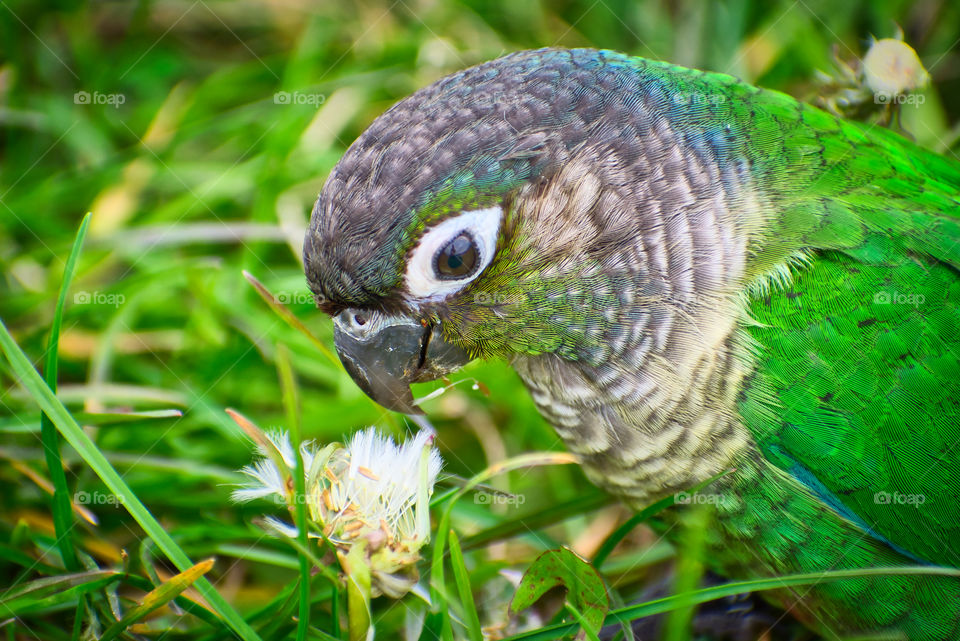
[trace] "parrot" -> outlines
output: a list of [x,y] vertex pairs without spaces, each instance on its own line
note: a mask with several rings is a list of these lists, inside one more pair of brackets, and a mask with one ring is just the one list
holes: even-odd
[[518,374],[539,411],[578,460],[588,480],[636,510],[680,496],[650,524],[673,541],[696,488],[723,499],[712,501],[701,553],[708,570],[733,581],[850,569],[852,577],[766,591],[764,595],[824,638],[871,635],[925,641],[960,639],[960,236],[960,163],[921,147],[889,128],[844,119],[779,92],[756,87],[727,74],[696,70],[606,50],[550,48],[517,52],[449,75],[399,101],[371,123],[330,171],[312,211],[303,246],[305,277],[321,311],[332,317],[335,348],[348,374],[364,392],[388,410],[422,415],[409,385],[445,376],[475,359],[505,359]]

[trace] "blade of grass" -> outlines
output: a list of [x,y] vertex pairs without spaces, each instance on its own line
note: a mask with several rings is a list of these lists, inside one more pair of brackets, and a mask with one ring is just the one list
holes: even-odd
[[[301,447],[302,439],[301,420],[297,385],[288,350],[284,344],[278,342],[276,356],[276,363],[288,425],[291,431],[295,457],[294,483],[295,497],[295,516],[298,533],[298,539],[304,548],[309,548],[310,544],[307,531],[305,470]],[[309,625],[310,597],[310,562],[305,554],[299,554],[299,604],[297,626],[297,641],[306,641]]]
[[430,583],[431,597],[431,608],[439,615],[441,624],[440,628],[442,636],[451,638],[449,610],[440,606],[447,592],[443,566],[446,544],[446,535],[450,529],[450,521],[453,508],[457,500],[480,484],[499,474],[526,467],[560,464],[573,464],[579,461],[574,455],[563,452],[533,452],[501,461],[488,467],[473,477],[453,495],[443,512],[437,530],[437,538],[433,546]]
[[[182,595],[176,597],[172,602],[184,611],[200,619],[215,629],[223,629],[221,622],[214,613],[202,605]],[[135,575],[127,575],[126,582],[143,591],[148,591],[155,586],[150,581],[143,577]]]
[[[592,563],[598,570],[613,550],[636,526],[675,503],[676,499],[675,495],[669,495],[638,512],[616,529],[603,543],[595,554]],[[708,486],[712,483],[730,473],[732,470],[726,470],[696,485],[689,490],[692,494]]]
[[581,612],[568,600],[564,603],[564,607],[572,614],[584,636],[590,641],[600,641],[596,633],[590,627],[589,623]]
[[[144,591],[149,591],[159,586],[162,582],[156,569],[153,563],[155,544],[151,538],[145,538],[140,542],[139,549],[140,565],[143,570],[152,584]],[[215,553],[219,554],[219,546],[215,549]],[[175,604],[172,609],[176,609]],[[176,614],[181,614],[177,611]]]
[[17,617],[50,608],[79,597],[94,590],[99,589],[122,578],[123,573],[111,570],[94,570],[37,579],[8,590],[0,595],[0,615],[4,618]]
[[287,539],[287,543],[296,550],[300,554],[305,556],[312,563],[319,573],[323,575],[332,585],[337,585],[338,579],[336,572],[329,567],[329,564],[324,564],[322,560],[316,555],[312,548],[303,546],[298,538],[296,539]]
[[[45,492],[52,496],[55,492],[54,485],[20,460],[9,458],[10,464],[16,470],[27,477]],[[69,505],[85,520],[92,525],[97,525],[98,521],[94,513],[88,509],[72,500]],[[0,450],[0,458],[7,458],[4,454],[6,453]],[[58,536],[58,543],[61,540]]]
[[[47,414],[41,413],[41,439],[53,489],[52,513],[58,548],[65,567],[69,570],[75,571],[81,568],[75,551],[71,534],[73,519],[69,490],[60,454],[60,446],[57,430]],[[54,314],[46,353],[45,372],[45,380],[51,391],[55,393],[57,388],[59,339],[67,293],[76,270],[78,260],[91,217],[91,213],[87,213],[83,218],[64,268],[63,276]]]
[[595,567],[599,569],[618,544],[637,526],[659,510],[673,503],[674,498],[670,496],[655,503],[635,514],[617,528],[611,535],[606,538],[601,546],[597,551],[592,562]]
[[252,274],[244,270],[242,273],[245,278],[254,288],[271,309],[292,328],[304,335],[320,352],[338,368],[342,368],[340,361],[321,340],[314,335],[297,317]]
[[205,574],[211,570],[214,564],[214,559],[207,559],[174,576],[146,594],[140,602],[106,630],[100,638],[100,641],[109,641],[116,637],[130,626],[150,613],[171,601],[192,585]]
[[[960,569],[924,566],[916,567],[890,567],[832,571],[790,575],[724,584],[630,606],[613,611],[605,618],[604,625],[610,625],[666,612],[692,604],[698,604],[743,593],[778,589],[873,576],[945,576],[960,577]],[[547,641],[575,634],[579,628],[579,624],[558,624],[507,637],[502,641]]]
[[[254,276],[243,269],[243,275],[273,311],[292,328],[300,332],[329,360],[339,369],[343,371],[343,366],[338,357],[314,334],[264,285]],[[384,418],[390,426],[396,428],[397,424],[392,414],[385,410],[370,398],[369,402],[379,410],[383,410]]]
[[80,422],[87,424],[100,425],[100,426],[139,421],[146,419],[178,418],[183,416],[183,411],[176,409],[159,409],[161,410],[139,411],[115,411],[91,413],[85,412],[81,412],[77,414]]
[[249,545],[221,544],[214,547],[213,550],[217,555],[231,557],[250,562],[259,563],[276,567],[295,570],[300,568],[296,558],[289,554]]
[[[130,514],[179,570],[184,571],[193,566],[188,556],[165,530],[129,487],[89,437],[80,427],[66,408],[53,393],[32,366],[30,361],[16,343],[4,324],[0,320],[0,345],[18,378],[44,412],[51,418],[61,434],[80,455],[114,494]],[[200,578],[196,584],[197,590],[238,636],[246,641],[260,641],[259,636],[205,578]]]
[[326,633],[321,630],[314,628],[310,628],[309,632],[312,638],[317,638],[322,640],[320,641],[341,641],[339,637],[335,637],[330,635]]
[[[712,515],[704,505],[696,505],[686,510],[680,520],[682,531],[677,541],[679,552],[674,563],[674,582],[673,592],[679,594],[688,594],[698,588],[705,571],[702,554],[706,544],[706,536]],[[693,603],[685,602],[667,615],[662,637],[666,641],[690,641],[695,608]]]
[[79,641],[83,627],[83,623],[86,618],[87,604],[85,599],[80,599],[77,606],[74,617],[73,627],[71,631],[71,641]]
[[451,563],[463,611],[468,634],[470,641],[484,641],[469,579],[469,575],[465,564],[458,538],[455,532],[452,528],[448,535]]
[[31,571],[43,574],[56,574],[62,571],[61,569],[44,563],[39,559],[33,557],[5,543],[0,543],[0,560],[9,563],[13,563]]
[[10,603],[21,599],[30,598],[39,600],[69,588],[78,586],[105,579],[115,580],[123,574],[113,570],[95,570],[35,579],[0,592],[0,604],[7,608]]
[[615,501],[612,496],[598,491],[584,496],[578,496],[568,501],[547,507],[541,510],[514,518],[485,529],[465,538],[462,544],[463,549],[469,551],[493,542],[511,538],[520,534],[527,534],[532,530],[538,532],[549,526],[571,518],[589,513]]

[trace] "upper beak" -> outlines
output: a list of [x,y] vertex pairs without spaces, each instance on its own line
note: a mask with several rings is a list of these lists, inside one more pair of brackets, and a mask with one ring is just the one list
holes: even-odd
[[336,350],[347,371],[360,388],[377,403],[388,409],[407,414],[424,414],[415,403],[410,388],[411,383],[433,380],[458,369],[471,360],[468,354],[461,348],[443,340],[437,326],[420,322],[405,316],[387,316],[378,312],[347,309],[334,317],[334,338]]

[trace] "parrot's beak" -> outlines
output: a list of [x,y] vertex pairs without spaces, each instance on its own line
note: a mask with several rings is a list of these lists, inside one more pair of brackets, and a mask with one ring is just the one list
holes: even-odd
[[334,317],[334,338],[336,350],[346,370],[361,389],[376,402],[388,409],[407,414],[424,414],[415,403],[410,388],[411,383],[433,380],[458,369],[471,360],[463,349],[443,340],[438,326],[423,323],[405,316],[388,316],[375,312],[347,309]]

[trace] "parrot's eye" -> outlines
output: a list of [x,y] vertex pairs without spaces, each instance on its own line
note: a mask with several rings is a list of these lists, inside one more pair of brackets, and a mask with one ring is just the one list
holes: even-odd
[[470,275],[477,266],[479,251],[473,237],[467,232],[462,232],[450,241],[437,253],[434,268],[437,277],[443,279],[461,279]]
[[492,261],[496,252],[497,241],[503,213],[499,206],[490,208],[461,212],[426,229],[407,259],[405,278],[407,292],[412,301],[419,302],[442,299],[462,289],[480,274]]

